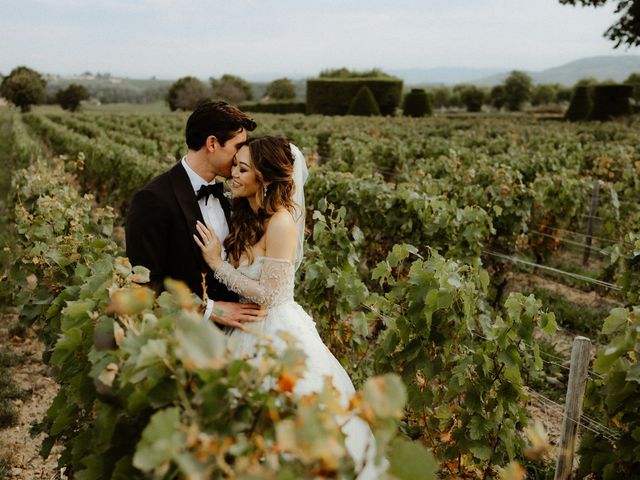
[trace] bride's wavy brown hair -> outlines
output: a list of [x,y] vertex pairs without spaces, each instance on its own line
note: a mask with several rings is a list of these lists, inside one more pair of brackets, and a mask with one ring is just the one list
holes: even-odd
[[[242,255],[246,253],[249,263],[253,262],[252,248],[264,235],[269,218],[279,209],[283,207],[294,213],[295,204],[292,198],[295,187],[293,179],[293,171],[294,159],[288,140],[278,137],[265,136],[248,139],[246,144],[249,148],[253,170],[260,187],[256,193],[256,199],[259,206],[258,211],[254,212],[250,206],[247,197],[233,198],[233,213],[230,220],[229,228],[230,232],[224,242],[224,247],[232,263],[237,265]],[[268,184],[265,196],[263,187]]]

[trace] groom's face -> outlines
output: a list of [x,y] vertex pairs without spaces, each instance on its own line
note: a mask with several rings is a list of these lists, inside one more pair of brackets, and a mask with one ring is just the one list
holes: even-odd
[[226,141],[224,145],[220,145],[216,140],[213,161],[217,167],[218,175],[219,175],[229,178],[231,175],[231,170],[234,157],[242,145],[247,139],[247,133],[245,129],[242,129],[232,137]]

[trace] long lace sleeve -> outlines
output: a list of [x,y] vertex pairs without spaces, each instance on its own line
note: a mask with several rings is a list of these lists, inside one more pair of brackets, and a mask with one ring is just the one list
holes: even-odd
[[226,261],[214,272],[215,277],[230,289],[243,297],[264,307],[269,308],[293,299],[293,286],[295,266],[288,260],[265,257],[259,280],[255,280],[243,274]]

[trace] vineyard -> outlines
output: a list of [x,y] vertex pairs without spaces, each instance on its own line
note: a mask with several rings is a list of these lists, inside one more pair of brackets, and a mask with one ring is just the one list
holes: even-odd
[[[0,110],[0,137],[5,165],[3,273],[0,294],[6,307],[2,326],[15,341],[34,330],[44,346],[43,359],[60,387],[46,413],[33,427],[46,458],[52,450],[68,478],[354,478],[361,468],[346,453],[340,426],[347,417],[367,420],[375,434],[379,461],[388,463],[389,478],[529,478],[553,478],[569,372],[571,341],[581,334],[593,342],[576,458],[578,478],[640,478],[640,151],[640,119],[606,123],[572,123],[523,115],[372,118],[256,114],[257,133],[287,136],[306,154],[311,174],[306,186],[307,232],[304,263],[298,271],[296,299],[315,319],[321,336],[360,389],[347,407],[334,402],[329,384],[323,392],[298,399],[291,390],[304,371],[304,355],[292,342],[283,356],[267,349],[258,363],[231,359],[224,335],[213,325],[199,321],[197,300],[179,283],[170,281],[160,298],[141,286],[149,272],[124,258],[122,224],[132,195],[154,176],[170,168],[184,153],[184,114],[17,113]],[[27,402],[28,392],[4,397],[3,403]],[[16,364],[3,352],[0,369]]]

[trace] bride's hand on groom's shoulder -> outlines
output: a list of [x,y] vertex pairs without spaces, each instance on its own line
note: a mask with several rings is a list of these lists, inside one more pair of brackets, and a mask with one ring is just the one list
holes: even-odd
[[193,236],[196,243],[199,247],[207,264],[214,270],[216,270],[222,262],[221,253],[222,246],[220,240],[210,227],[206,226],[199,221],[197,221],[196,228],[200,237],[200,239],[197,234]]

